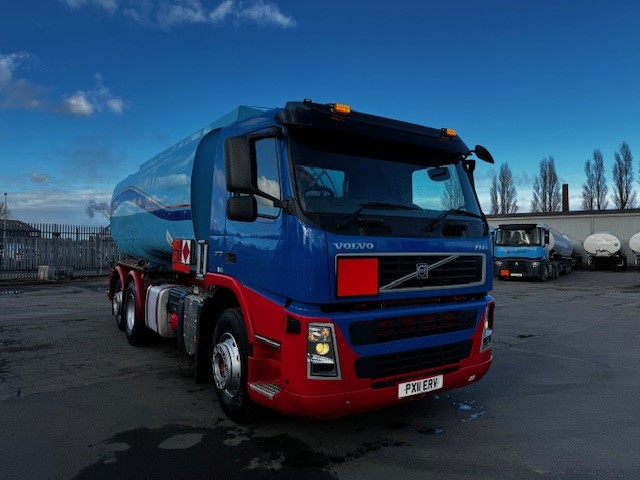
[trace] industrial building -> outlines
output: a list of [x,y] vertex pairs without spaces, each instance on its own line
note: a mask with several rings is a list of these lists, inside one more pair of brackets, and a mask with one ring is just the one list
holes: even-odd
[[[606,232],[614,234],[621,241],[622,251],[627,257],[627,265],[631,267],[640,266],[640,258],[629,248],[629,240],[632,236],[640,231],[640,209],[609,210],[591,211],[568,211],[566,204],[563,212],[543,213],[521,213],[501,215],[487,215],[487,219],[491,227],[497,227],[502,224],[525,223],[545,223],[565,234],[565,235],[582,243],[590,235],[594,233]],[[583,264],[587,265],[587,256],[583,253]]]

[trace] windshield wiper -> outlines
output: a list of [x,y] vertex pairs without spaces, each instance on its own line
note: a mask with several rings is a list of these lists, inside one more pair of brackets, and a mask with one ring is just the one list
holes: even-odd
[[340,230],[357,218],[362,211],[366,209],[393,210],[421,210],[421,208],[416,206],[401,204],[386,202],[368,202],[363,204],[351,214],[338,223],[336,227],[338,231]]
[[425,229],[426,232],[431,232],[435,230],[442,220],[450,214],[454,214],[476,218],[483,219],[483,216],[461,209],[456,208],[444,211],[430,222]]

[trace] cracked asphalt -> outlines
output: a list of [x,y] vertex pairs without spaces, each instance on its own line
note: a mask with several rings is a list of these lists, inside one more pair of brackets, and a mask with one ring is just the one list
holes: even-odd
[[640,430],[640,272],[576,272],[551,282],[495,281],[493,294],[497,303],[494,338],[494,364],[485,379],[469,387],[397,407],[331,421],[286,418],[273,414],[250,426],[237,426],[223,416],[210,385],[195,385],[191,365],[170,341],[159,339],[141,348],[130,347],[112,319],[103,279],[43,285],[0,285],[0,479],[217,479],[221,478],[344,479],[584,479],[640,479],[640,457],[637,446]]

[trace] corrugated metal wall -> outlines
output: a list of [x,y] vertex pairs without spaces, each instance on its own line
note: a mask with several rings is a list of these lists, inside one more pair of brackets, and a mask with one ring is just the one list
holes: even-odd
[[634,265],[635,255],[629,247],[629,239],[636,233],[640,232],[640,209],[631,209],[627,210],[610,210],[586,212],[582,211],[553,213],[544,214],[540,213],[528,213],[509,215],[487,215],[490,226],[496,227],[501,224],[522,223],[545,223],[574,239],[582,243],[589,235],[599,232],[609,232],[617,236],[621,241],[623,253],[627,256],[628,265]]

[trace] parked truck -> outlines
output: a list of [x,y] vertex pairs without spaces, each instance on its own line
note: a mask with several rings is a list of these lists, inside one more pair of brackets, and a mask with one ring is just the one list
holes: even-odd
[[241,107],[158,155],[116,186],[112,198],[111,228],[116,245],[128,256],[111,270],[108,294],[116,323],[131,345],[140,345],[151,331],[165,337],[175,337],[179,348],[194,360],[195,382],[214,381],[216,395],[225,414],[236,422],[248,421],[264,406],[292,416],[335,417],[392,405],[471,384],[483,378],[492,361],[491,344],[495,303],[489,293],[492,288],[492,260],[488,224],[479,205],[472,181],[476,159],[493,162],[488,150],[478,145],[471,151],[452,129],[435,129],[353,111],[344,104],[319,104],[306,100],[267,111]]
[[494,273],[501,280],[508,278],[531,278],[543,281],[556,278],[562,274],[569,274],[572,270],[574,262],[572,242],[568,237],[546,224],[502,224],[495,230],[494,265]]
[[640,232],[636,232],[629,240],[629,247],[634,255],[634,264],[635,268],[640,267]]
[[627,263],[627,257],[622,251],[622,244],[618,237],[610,232],[597,232],[585,238],[583,245],[588,254],[588,265],[595,270],[604,268],[613,270],[626,269]]

